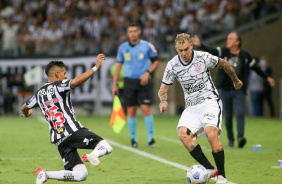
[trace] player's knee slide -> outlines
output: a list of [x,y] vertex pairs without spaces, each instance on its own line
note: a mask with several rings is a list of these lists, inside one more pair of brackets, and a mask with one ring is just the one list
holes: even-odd
[[83,181],[87,179],[88,175],[88,171],[78,171],[77,174],[77,181]]

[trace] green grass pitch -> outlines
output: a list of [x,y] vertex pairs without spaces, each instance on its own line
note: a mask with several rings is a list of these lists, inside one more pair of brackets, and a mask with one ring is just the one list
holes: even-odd
[[[42,122],[34,116],[29,118],[15,117],[0,117],[0,184],[26,184],[35,183],[36,176],[35,172],[37,167],[42,167],[48,170],[63,170],[63,165],[56,147],[50,143],[48,125]],[[220,139],[225,148],[225,163],[227,179],[235,183],[242,184],[265,184],[282,183],[282,168],[275,169],[270,166],[278,166],[278,160],[282,160],[282,122],[278,119],[256,118],[246,118],[246,131],[247,143],[243,149],[238,149],[236,144],[234,148],[226,148],[227,142],[225,127],[223,126],[224,131]],[[81,183],[90,184],[160,184],[183,184],[187,183],[185,170],[157,161],[123,149],[119,147],[113,146],[114,150],[111,154],[100,158],[101,164],[95,168],[88,163],[86,163],[89,174],[87,180]],[[197,164],[184,147],[179,140],[176,131],[176,126],[178,122],[179,116],[173,116],[159,115],[155,117],[155,137],[156,143],[155,148],[147,148],[147,137],[143,117],[137,117],[138,127],[137,135],[139,142],[138,150],[149,153],[158,157],[186,166],[191,166]],[[78,116],[77,118],[83,125],[104,138],[128,146],[130,145],[130,136],[126,125],[120,134],[115,134],[109,124],[110,116]],[[200,137],[196,140],[203,148],[204,152],[210,161],[211,161],[215,166],[210,147],[205,137]],[[252,145],[261,143],[262,147],[261,151],[252,151]],[[90,153],[91,150],[79,150],[80,155],[86,153]],[[55,180],[48,180],[47,183],[63,183]],[[216,183],[212,180],[207,183]]]

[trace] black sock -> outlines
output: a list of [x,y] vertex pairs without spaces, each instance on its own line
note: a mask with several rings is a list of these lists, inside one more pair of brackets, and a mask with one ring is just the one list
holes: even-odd
[[217,152],[212,152],[214,158],[218,171],[218,175],[223,175],[221,176],[226,177],[225,174],[224,162],[225,162],[224,154],[224,150]]
[[211,164],[202,151],[202,150],[199,144],[190,152],[190,153],[192,157],[207,169],[214,169],[214,166]]

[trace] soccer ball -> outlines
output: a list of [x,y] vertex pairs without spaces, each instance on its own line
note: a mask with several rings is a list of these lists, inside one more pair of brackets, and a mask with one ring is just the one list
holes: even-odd
[[187,172],[186,176],[189,183],[192,184],[200,184],[205,182],[208,181],[208,173],[206,169],[206,168],[201,165],[194,165],[188,169]]

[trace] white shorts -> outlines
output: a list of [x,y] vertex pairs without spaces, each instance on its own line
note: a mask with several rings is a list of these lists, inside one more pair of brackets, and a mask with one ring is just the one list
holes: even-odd
[[194,134],[192,135],[199,134],[204,131],[204,129],[208,126],[212,126],[217,128],[218,130],[218,138],[222,134],[222,130],[221,126],[222,122],[222,102],[219,98],[218,100],[214,99],[209,99],[200,104],[193,106],[189,106],[183,111],[177,127],[177,132],[179,128],[180,127],[186,127]]

